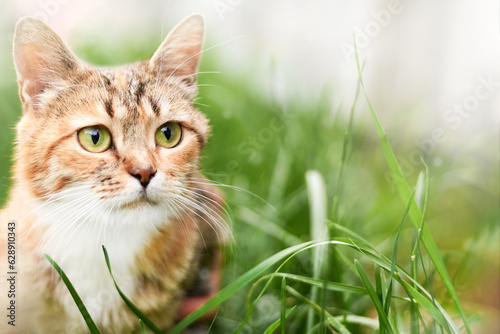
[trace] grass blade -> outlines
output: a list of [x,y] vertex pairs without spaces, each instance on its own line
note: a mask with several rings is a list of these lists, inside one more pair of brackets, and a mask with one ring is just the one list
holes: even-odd
[[[331,291],[353,294],[369,295],[366,289],[362,287],[340,283],[332,282],[319,279],[315,279],[305,276],[286,273],[273,273],[262,277],[257,281],[253,285],[249,293],[250,299],[253,294],[254,289],[258,286],[259,283],[272,277],[282,277],[291,280],[302,283],[316,286]],[[393,296],[393,298],[405,301],[410,301],[410,299],[403,297],[397,296]]]
[[350,154],[350,147],[352,144],[352,132],[354,116],[354,113],[358,99],[360,90],[360,84],[359,79],[357,84],[354,98],[350,108],[349,119],[348,124],[345,131],[342,149],[342,153],[338,170],[337,181],[335,191],[333,196],[332,205],[332,211],[331,216],[333,221],[338,221],[338,209],[341,197],[343,176],[344,168],[346,164],[348,155]]
[[296,307],[297,306],[294,306],[290,309],[279,318],[281,319],[279,319],[274,322],[265,330],[264,334],[270,334],[274,332],[280,325],[282,329],[282,331],[280,332],[285,333],[284,328],[285,328],[284,324],[285,322],[284,321],[292,312]]
[[[369,99],[365,89],[360,68],[358,55],[356,50],[356,61],[360,83],[377,130],[383,153],[396,189],[403,202],[406,203],[411,199],[411,191],[399,164],[389,143],[385,133],[378,119]],[[432,261],[443,281],[463,321],[468,334],[472,333],[468,323],[468,319],[462,307],[448,272],[433,238],[427,226],[425,224],[422,229],[421,236],[422,241]],[[416,203],[413,201],[410,208],[409,217],[417,230],[422,219],[422,214]]]
[[342,321],[344,323],[363,325],[371,328],[375,330],[379,330],[379,324],[377,320],[370,318],[361,316],[353,315],[344,315],[340,316],[336,316],[335,318]]
[[284,334],[285,334],[285,320],[287,315],[286,312],[286,279],[287,278],[283,277],[281,287],[281,333]]
[[[326,223],[326,191],[324,181],[321,175],[316,171],[308,171],[306,175],[308,195],[310,204],[311,231],[310,232],[312,240],[317,241],[328,239],[328,229]],[[317,278],[321,277],[326,256],[327,247],[316,247],[313,251],[313,278]],[[306,331],[311,332],[314,322],[314,312],[311,308],[308,313]],[[313,303],[317,303],[319,288],[314,286],[311,288],[311,296],[310,298]]]
[[389,333],[393,333],[392,327],[385,313],[381,302],[378,297],[369,280],[363,268],[357,259],[354,262],[360,278],[365,286],[372,301],[377,311],[379,317],[380,327],[380,331],[382,334],[385,330]]
[[284,273],[276,273],[264,276],[260,279],[253,285],[257,285],[261,281],[267,279],[272,276],[281,277],[303,283],[307,284],[321,288],[326,287],[327,290],[340,292],[347,293],[361,294],[365,295],[369,293],[364,288],[356,286],[339,283],[332,282],[319,279],[315,279],[310,277],[292,274]]
[[146,333],[146,329],[144,325],[144,324],[141,319],[139,319],[140,329],[141,327],[141,332],[142,334],[146,334],[147,332]]
[[402,279],[398,279],[398,281],[405,289],[411,297],[413,297],[419,305],[421,305],[433,318],[437,323],[445,329],[447,333],[450,333],[450,330],[446,320],[441,313],[434,304],[433,302],[426,298],[422,295],[414,288],[409,284]]
[[116,289],[125,303],[134,314],[148,327],[154,332],[158,334],[162,334],[163,332],[149,319],[125,296],[117,284],[114,277],[112,272],[108,254],[106,248],[102,246],[107,267]]
[[383,292],[381,275],[380,267],[376,264],[374,264],[375,287],[376,293],[379,300],[382,304],[384,301],[384,292]]
[[92,334],[98,334],[100,333],[96,325],[87,310],[83,302],[76,291],[72,284],[64,272],[54,260],[47,254],[42,255],[48,260],[58,273],[64,283],[68,289],[79,310],[83,317],[89,329]]
[[[416,266],[417,256],[417,252],[421,253],[420,252],[420,242],[423,229],[425,223],[425,219],[427,212],[429,201],[430,182],[429,179],[429,171],[428,167],[423,159],[421,159],[422,163],[425,168],[425,172],[423,177],[421,173],[418,178],[426,181],[421,181],[422,185],[421,186],[423,192],[421,196],[423,198],[418,202],[422,203],[423,200],[423,208],[422,217],[415,242],[414,248],[411,256],[411,260]],[[434,295],[432,289],[432,285],[426,273],[426,272],[422,257],[420,256],[423,271],[429,288],[429,292],[431,293],[433,302],[434,304]]]
[[389,311],[391,303],[392,291],[392,282],[396,266],[397,258],[397,247],[399,238],[402,228],[404,222],[407,216],[411,205],[413,201],[414,192],[412,192],[412,195],[407,205],[405,212],[398,229],[394,242],[391,260],[391,266],[389,282],[389,286],[384,304],[384,307],[386,315],[389,316]]
[[339,333],[344,334],[350,334],[350,331],[335,317],[318,305],[305,297],[289,286],[287,286],[286,289],[291,295],[305,303],[310,305],[312,309],[316,311],[325,315],[325,321],[331,324]]
[[415,199],[416,203],[420,210],[423,210],[422,206],[424,203],[424,194],[426,194],[426,190],[427,190],[425,179],[427,175],[427,172],[424,176],[424,172],[420,172],[418,176],[416,185],[415,190]]

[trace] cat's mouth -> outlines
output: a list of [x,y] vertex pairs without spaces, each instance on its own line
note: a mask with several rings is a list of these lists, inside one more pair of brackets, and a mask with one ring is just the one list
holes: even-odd
[[153,206],[157,203],[152,200],[145,194],[143,194],[143,195],[136,199],[122,205],[122,209],[135,209],[142,208],[148,206]]

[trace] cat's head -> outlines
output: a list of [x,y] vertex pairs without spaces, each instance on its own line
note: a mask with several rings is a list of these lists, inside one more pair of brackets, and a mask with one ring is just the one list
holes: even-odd
[[38,199],[55,198],[77,201],[78,197],[87,198],[87,210],[92,210],[92,205],[102,205],[117,210],[150,211],[176,201],[176,195],[189,190],[187,181],[196,172],[200,154],[208,136],[209,128],[207,120],[192,104],[197,91],[196,76],[204,33],[203,17],[195,14],[185,19],[175,27],[150,59],[117,69],[106,69],[93,67],[78,60],[55,32],[42,22],[34,18],[24,18],[17,24],[14,41],[14,60],[18,78],[20,98],[23,104],[23,116],[18,126],[17,136],[16,174]]

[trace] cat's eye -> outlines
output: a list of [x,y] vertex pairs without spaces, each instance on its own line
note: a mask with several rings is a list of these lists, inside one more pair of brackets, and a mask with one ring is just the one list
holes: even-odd
[[103,152],[108,149],[111,145],[111,135],[108,129],[103,126],[98,125],[86,127],[78,131],[78,138],[81,145],[84,149],[90,152],[97,153]]
[[167,122],[158,128],[155,135],[156,143],[160,146],[167,148],[171,148],[178,144],[181,138],[182,132],[181,127],[178,123],[174,122]]

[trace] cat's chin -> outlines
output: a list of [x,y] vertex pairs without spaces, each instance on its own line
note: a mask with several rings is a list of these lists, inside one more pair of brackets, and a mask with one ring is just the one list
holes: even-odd
[[125,210],[132,210],[141,209],[145,208],[160,205],[156,202],[146,197],[141,197],[141,198],[126,203],[121,206],[120,209]]

